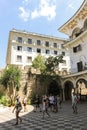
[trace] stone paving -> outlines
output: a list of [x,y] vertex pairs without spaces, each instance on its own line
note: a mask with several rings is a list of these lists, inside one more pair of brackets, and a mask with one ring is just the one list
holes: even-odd
[[12,108],[9,109],[3,112],[0,112],[0,130],[87,130],[87,102],[79,103],[78,106],[78,114],[74,114],[72,110],[71,102],[64,102],[63,104],[62,102],[62,107],[63,108],[59,109],[58,113],[54,113],[49,110],[51,117],[49,117],[46,115],[45,114],[45,119],[42,118],[42,112],[34,112],[33,110],[33,106],[27,106],[28,108],[28,112],[21,112],[20,115],[21,116],[23,120],[22,123],[18,124],[19,125],[14,125],[15,123],[15,113],[12,113]]

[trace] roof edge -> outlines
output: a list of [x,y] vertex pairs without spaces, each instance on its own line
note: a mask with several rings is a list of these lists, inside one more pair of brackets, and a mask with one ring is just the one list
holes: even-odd
[[80,7],[79,8],[71,18],[66,22],[64,23],[66,24],[64,24],[57,29],[58,30],[61,32],[61,31],[63,28],[63,27],[67,25],[69,21],[73,20],[83,7],[87,1],[87,0],[84,0]]

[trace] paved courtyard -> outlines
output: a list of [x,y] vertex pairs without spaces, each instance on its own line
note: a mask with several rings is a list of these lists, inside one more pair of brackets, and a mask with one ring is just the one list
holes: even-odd
[[6,110],[2,112],[0,110],[0,130],[87,130],[87,102],[79,103],[78,106],[78,114],[74,114],[72,110],[71,103],[72,102],[65,102],[63,103],[62,104],[62,108],[58,110],[60,111],[57,113],[53,113],[49,111],[51,116],[52,117],[47,117],[49,116],[45,115],[45,119],[42,119],[42,112],[34,112],[33,110],[33,106],[27,106],[28,108],[28,112],[22,112],[21,111],[20,116],[22,116],[23,122],[18,125],[14,125],[15,123],[15,113],[12,113],[12,108],[8,109],[6,109]]

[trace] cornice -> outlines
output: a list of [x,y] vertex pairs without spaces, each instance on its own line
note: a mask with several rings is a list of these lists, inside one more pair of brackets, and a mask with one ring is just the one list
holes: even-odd
[[32,32],[29,32],[25,30],[21,30],[13,29],[9,32],[12,33],[18,33],[24,35],[22,34],[26,35],[30,35],[36,37],[34,36],[38,37],[52,39],[62,41],[66,41],[68,39],[62,38],[61,38],[53,36],[41,34],[36,33]]
[[77,24],[78,19],[85,19],[83,18],[87,17],[87,0],[84,0],[82,4],[75,14],[63,25],[58,29],[59,31],[64,33],[67,34],[67,29],[69,28],[73,29]]

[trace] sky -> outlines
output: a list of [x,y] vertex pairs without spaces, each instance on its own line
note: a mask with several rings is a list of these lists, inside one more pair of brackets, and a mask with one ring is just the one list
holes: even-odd
[[7,48],[8,44],[9,32],[14,28],[18,30],[25,30],[29,32],[32,32],[40,34],[52,36],[62,38],[67,38],[67,36],[59,32],[58,29],[61,26],[70,19],[79,8],[83,2],[85,0],[0,0],[0,68],[4,68],[6,65],[6,60]]

